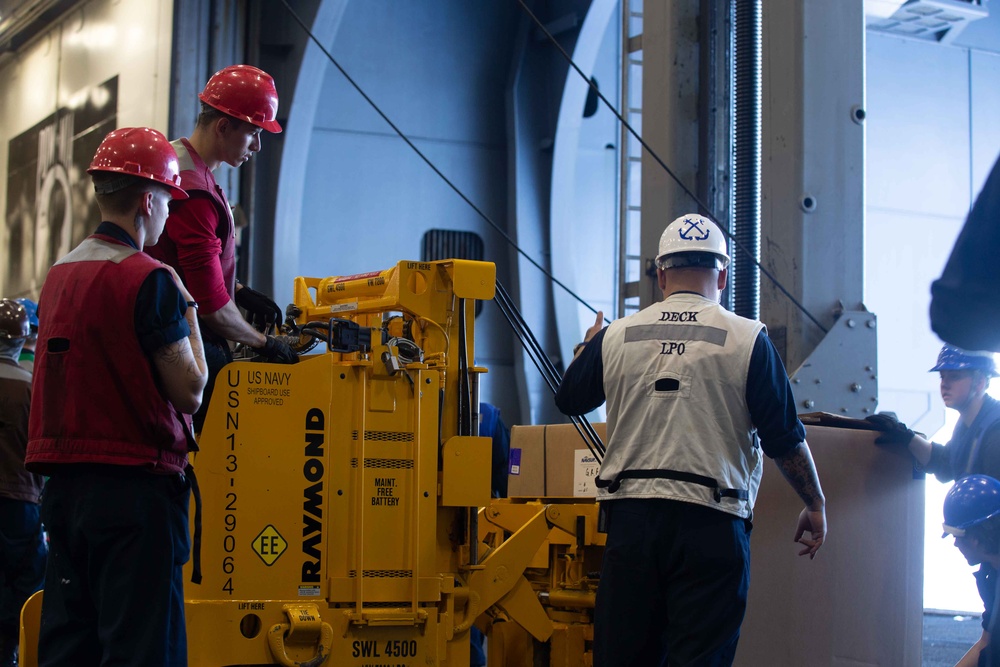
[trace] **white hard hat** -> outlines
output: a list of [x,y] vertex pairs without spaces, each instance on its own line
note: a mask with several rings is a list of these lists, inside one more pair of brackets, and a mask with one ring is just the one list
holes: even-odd
[[705,259],[709,259],[707,266],[711,267],[712,259],[706,258],[706,254],[715,256],[714,268],[725,269],[731,260],[727,252],[726,237],[716,223],[701,215],[689,214],[678,218],[669,224],[661,235],[656,263],[659,268],[666,268],[686,266],[706,266]]

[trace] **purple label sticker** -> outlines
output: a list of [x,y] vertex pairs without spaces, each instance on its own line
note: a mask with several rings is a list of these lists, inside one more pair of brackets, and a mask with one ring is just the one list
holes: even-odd
[[511,448],[509,454],[509,475],[520,475],[521,448]]

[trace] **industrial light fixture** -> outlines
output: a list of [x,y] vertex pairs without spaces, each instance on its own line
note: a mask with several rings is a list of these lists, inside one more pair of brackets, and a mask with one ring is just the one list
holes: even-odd
[[[868,0],[866,6],[867,29],[924,40],[945,43],[951,42],[969,23],[989,16],[984,0],[909,0],[903,3]],[[883,8],[892,4],[900,5],[890,14],[886,15]]]

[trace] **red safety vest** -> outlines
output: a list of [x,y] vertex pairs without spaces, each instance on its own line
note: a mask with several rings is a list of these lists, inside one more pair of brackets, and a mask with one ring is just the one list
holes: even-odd
[[149,273],[163,265],[147,255],[108,236],[93,234],[49,270],[40,298],[46,316],[39,329],[29,427],[26,467],[33,472],[48,473],[59,464],[91,463],[146,466],[156,472],[175,473],[186,467],[188,442],[179,413],[159,391],[151,361],[142,349],[135,331],[134,314],[138,291]]
[[[214,227],[214,233],[221,243],[220,262],[224,283],[231,299],[235,297],[235,273],[236,269],[235,242],[235,226],[231,208],[224,191],[217,183],[211,171],[188,141],[184,138],[171,142],[178,155],[180,169],[181,187],[192,197],[207,196],[215,206],[218,218],[214,221],[206,221]],[[168,220],[164,232],[155,246],[146,249],[147,253],[175,268],[183,281],[187,280],[179,264],[176,244],[170,234],[172,226]],[[182,202],[173,206],[183,206]]]

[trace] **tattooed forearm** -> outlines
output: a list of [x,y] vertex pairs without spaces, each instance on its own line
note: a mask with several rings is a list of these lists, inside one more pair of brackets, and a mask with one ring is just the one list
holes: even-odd
[[203,382],[207,381],[208,368],[204,352],[204,346],[200,331],[200,327],[196,313],[189,309],[186,317],[191,331],[188,340],[193,358],[193,368],[189,368],[189,374],[193,381],[199,381]]
[[199,383],[204,375],[204,370],[199,367],[198,359],[203,357],[203,353],[194,350],[190,339],[182,339],[170,345],[164,346],[159,352],[159,358],[163,365],[177,368],[193,383]]
[[207,373],[207,364],[205,360],[203,343],[201,338],[192,335],[188,339],[192,355],[192,359],[188,369],[188,373],[192,380],[201,380]]
[[193,353],[191,342],[187,337],[164,346],[157,350],[153,356],[154,363],[164,397],[182,412],[193,414],[201,404],[203,391],[207,378],[207,371],[203,357],[200,362]]
[[826,503],[811,454],[805,442],[799,444],[786,455],[777,457],[774,460],[783,475],[808,508],[818,509]]
[[175,366],[181,363],[186,354],[186,349],[190,346],[182,346],[179,341],[175,343],[163,346],[156,353],[157,360],[166,365],[171,366]]

